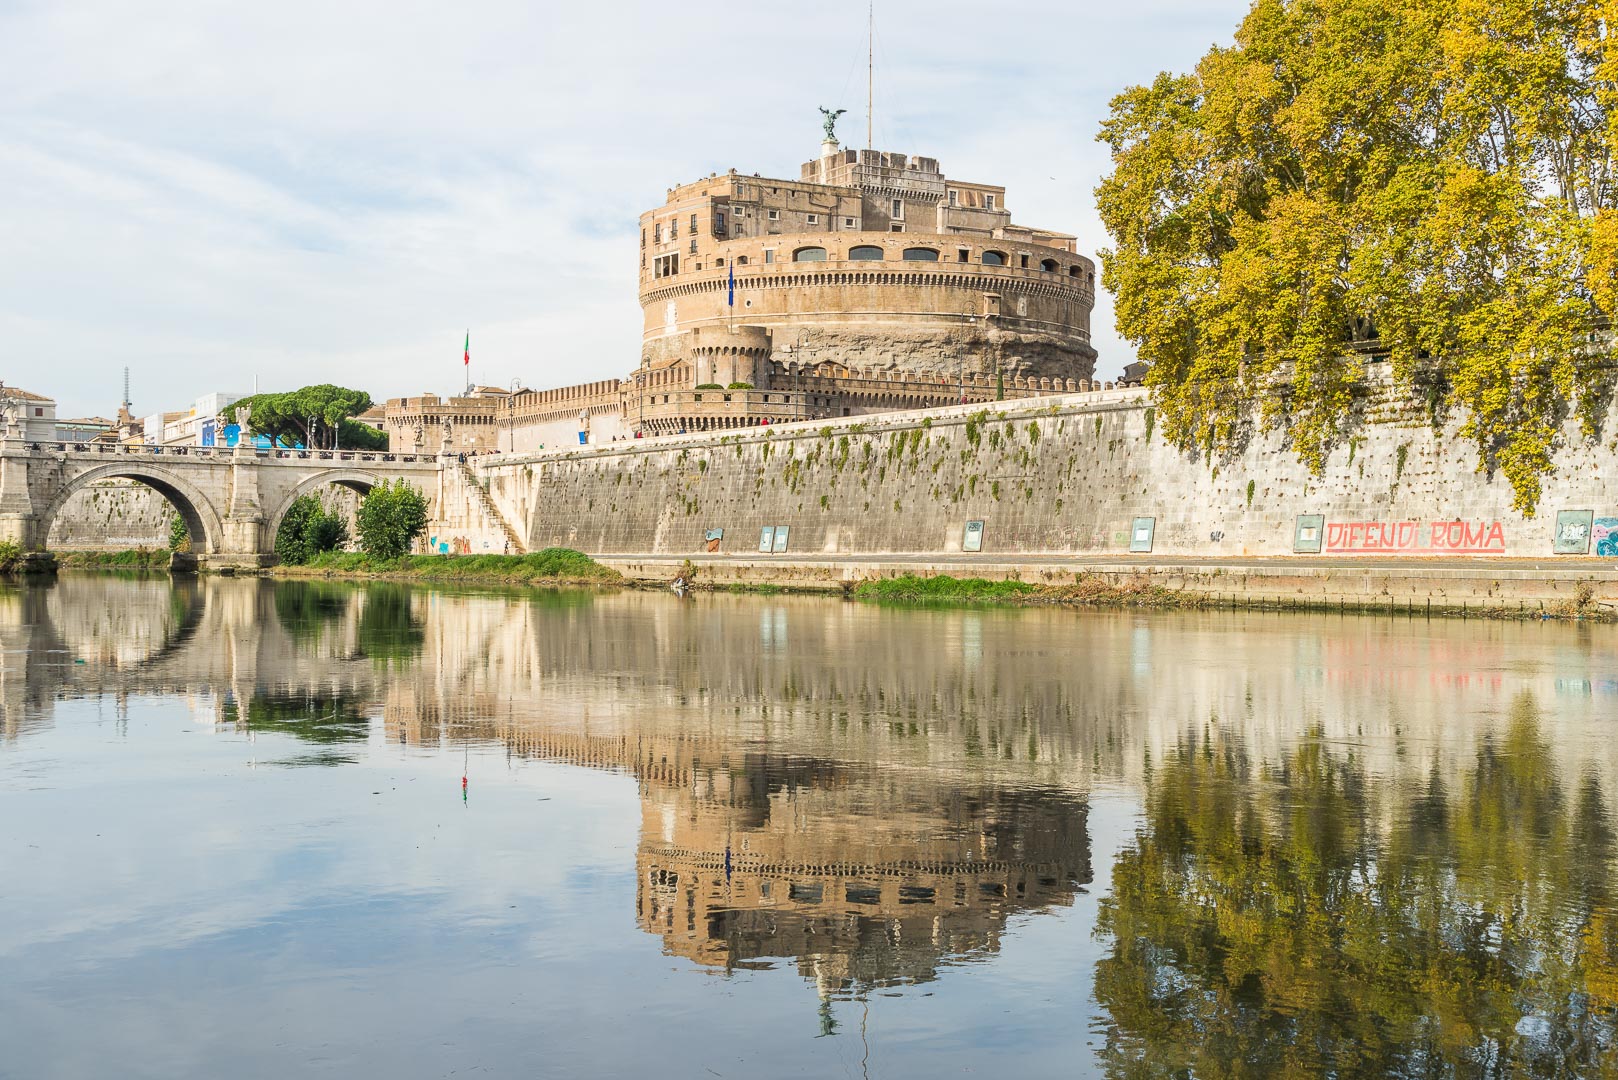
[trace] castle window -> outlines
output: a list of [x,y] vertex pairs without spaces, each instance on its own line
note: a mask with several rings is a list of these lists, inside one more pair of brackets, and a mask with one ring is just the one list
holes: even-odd
[[679,234],[678,227],[678,219],[676,218],[670,220],[669,227],[669,237],[671,240],[677,238]]
[[716,233],[722,236],[726,228],[726,218],[723,212],[716,213]]
[[901,222],[895,222],[890,224],[890,231],[901,233],[905,231],[905,225]]
[[643,250],[646,246],[646,232],[643,228],[640,232],[640,245]]
[[778,209],[770,209],[768,212],[768,220],[777,221],[780,219],[780,213]]
[[661,243],[662,239],[662,232],[661,225],[655,225],[653,233],[653,239],[655,243]]
[[1049,272],[1056,272],[1059,268],[1057,261],[1053,259],[1046,259],[1041,262],[1040,267],[1042,271]]
[[902,199],[891,199],[891,217],[896,220],[903,220],[904,216],[904,205]]
[[958,249],[958,262],[962,263],[966,263],[969,261],[970,251],[964,248],[962,249]]
[[744,255],[735,257],[735,261],[736,265],[748,265],[748,256]]
[[767,264],[772,264],[775,260],[775,249],[764,249],[764,262]]
[[690,230],[693,234],[697,232],[697,222],[698,218],[696,214],[692,214],[690,217]]
[[793,262],[826,262],[826,249],[822,247],[807,247],[794,250]]
[[986,208],[990,210],[995,209],[995,204],[996,200],[994,195],[990,194],[985,194],[985,200]]
[[693,238],[690,243],[689,252],[693,255],[697,254],[698,246],[698,242],[696,238]]
[[1077,278],[1081,276],[1081,268],[1075,265],[1069,268],[1069,276]]
[[725,265],[725,261],[723,257],[718,257],[715,261],[715,267],[721,267]]
[[1025,269],[1029,268],[1029,256],[1026,254],[1020,254],[1020,268]]
[[855,228],[856,224],[855,219],[851,217],[845,217],[843,220],[845,228]]
[[959,191],[952,189],[948,191],[948,204],[952,207],[959,206]]
[[849,249],[848,258],[853,261],[879,261],[883,259],[884,253],[882,247],[871,245],[860,245]]
[[904,261],[939,261],[939,252],[932,248],[916,248],[908,248],[903,251],[902,257]]
[[806,219],[808,225],[819,225],[819,216],[815,214],[809,214]]
[[995,251],[985,251],[982,256],[982,263],[986,265],[994,265],[1001,266],[1005,265],[1006,257],[1004,253]]

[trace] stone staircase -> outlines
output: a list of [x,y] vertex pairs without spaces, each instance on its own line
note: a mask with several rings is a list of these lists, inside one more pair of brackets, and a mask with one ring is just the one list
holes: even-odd
[[509,544],[510,553],[516,555],[525,554],[527,549],[522,539],[497,508],[493,500],[470,466],[463,462],[457,461],[456,466],[463,482],[473,494],[489,520],[498,523]]

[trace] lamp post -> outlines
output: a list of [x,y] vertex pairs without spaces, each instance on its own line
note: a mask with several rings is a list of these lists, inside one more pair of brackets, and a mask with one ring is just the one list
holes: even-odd
[[636,438],[644,438],[644,382],[649,363],[649,355],[643,355],[640,368],[637,372],[638,416]]

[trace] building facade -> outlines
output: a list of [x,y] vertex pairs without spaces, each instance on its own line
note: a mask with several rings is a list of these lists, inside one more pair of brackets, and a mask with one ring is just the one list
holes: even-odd
[[461,397],[422,396],[389,400],[382,426],[399,452],[517,452],[683,432],[735,428],[1090,389],[1096,355],[1089,338],[1096,269],[1069,234],[1013,223],[1003,187],[949,179],[935,159],[869,150],[844,150],[828,139],[795,181],[729,173],[669,188],[664,204],[640,218],[639,292],[643,315],[642,353],[627,377],[546,390],[479,388]]

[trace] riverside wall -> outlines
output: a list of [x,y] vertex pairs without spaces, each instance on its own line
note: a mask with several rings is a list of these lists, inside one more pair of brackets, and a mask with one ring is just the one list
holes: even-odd
[[[1026,555],[1189,557],[1448,558],[1554,558],[1559,511],[1582,513],[1565,527],[1586,535],[1585,556],[1612,549],[1601,541],[1609,524],[1618,531],[1618,461],[1610,413],[1603,441],[1586,440],[1571,420],[1535,517],[1516,513],[1505,477],[1479,470],[1477,448],[1457,433],[1457,422],[1437,424],[1384,378],[1373,381],[1360,405],[1355,433],[1334,451],[1322,476],[1312,477],[1278,435],[1256,435],[1240,453],[1218,460],[1167,445],[1144,390],[1111,390],[1003,403],[869,416],[480,459],[475,467],[492,503],[531,549],[565,545],[596,555],[760,555],[761,530],[786,528],[786,540],[773,542],[769,558],[922,554],[1001,563]],[[1299,539],[1302,515],[1316,515],[1317,544]],[[982,522],[980,552],[966,545],[968,522]]]

